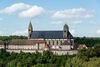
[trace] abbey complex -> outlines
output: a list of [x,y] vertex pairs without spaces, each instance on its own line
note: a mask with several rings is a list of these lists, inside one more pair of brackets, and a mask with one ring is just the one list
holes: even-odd
[[33,27],[30,21],[28,28],[28,39],[22,39],[18,40],[18,39],[10,41],[7,45],[4,45],[1,41],[0,44],[0,49],[4,48],[9,52],[19,52],[17,53],[21,52],[19,51],[26,52],[34,53],[38,51],[38,52],[42,52],[48,50],[54,53],[55,54],[61,55],[70,54],[70,55],[78,53],[76,52],[78,51],[74,49],[74,40],[72,34],[70,33],[68,25],[66,23],[63,27],[63,30],[58,30],[48,31],[50,30],[46,31],[34,31]]

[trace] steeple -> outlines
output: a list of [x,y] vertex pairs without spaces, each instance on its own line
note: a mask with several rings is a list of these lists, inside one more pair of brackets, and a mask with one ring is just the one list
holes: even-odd
[[65,24],[63,28],[63,38],[67,38],[68,36],[68,34],[69,28],[67,24]]
[[28,28],[28,37],[30,40],[33,30],[33,29],[31,21],[30,22]]
[[33,29],[31,21],[30,21],[28,29],[29,31],[33,31]]

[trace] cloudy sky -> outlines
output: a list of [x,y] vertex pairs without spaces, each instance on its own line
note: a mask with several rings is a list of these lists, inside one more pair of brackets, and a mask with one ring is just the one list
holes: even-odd
[[27,30],[29,22],[31,21],[33,25],[33,30],[63,30],[63,26],[64,24],[68,24],[70,31],[73,35],[74,36],[79,36],[84,37],[82,36],[95,37],[100,37],[100,0],[0,0],[0,35],[27,35]]

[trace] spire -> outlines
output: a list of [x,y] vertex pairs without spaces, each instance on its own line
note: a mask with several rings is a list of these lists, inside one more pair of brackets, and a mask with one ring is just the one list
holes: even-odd
[[69,30],[69,28],[67,24],[65,24],[64,27],[65,29]]
[[33,30],[32,24],[31,21],[30,21],[28,29],[30,29],[28,30],[32,32]]
[[63,38],[67,38],[68,36],[69,28],[67,24],[65,24],[63,28]]
[[32,35],[33,29],[31,22],[32,21],[30,21],[28,29],[28,38],[30,39]]

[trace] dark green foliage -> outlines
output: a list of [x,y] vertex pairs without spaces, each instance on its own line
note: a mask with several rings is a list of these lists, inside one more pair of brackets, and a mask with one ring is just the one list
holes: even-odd
[[24,52],[18,53],[13,53],[13,52],[11,53],[7,52],[4,50],[0,50],[0,67],[91,67],[92,64],[92,67],[99,67],[100,65],[100,49],[95,48],[97,49],[88,48],[90,49],[85,49],[79,50],[79,53],[75,55],[64,55],[58,56],[60,55],[54,55],[50,52],[49,51],[45,51],[42,53],[37,53],[39,52],[35,53],[22,53]]
[[0,55],[0,66],[3,67],[1,66],[8,67],[29,67],[36,66],[36,67],[40,66],[47,67],[52,67],[50,66],[55,67],[60,67],[65,65],[65,61],[67,58],[66,54],[65,56],[58,56],[54,55],[50,52],[49,51],[45,51],[41,54],[42,53],[35,53],[37,54],[33,53],[22,53],[24,52],[18,53],[10,53],[6,52],[3,50],[1,50]]
[[5,41],[9,41],[13,39],[27,39],[27,37],[25,36],[0,36],[0,40]]
[[100,38],[96,38],[95,36],[95,38],[83,37],[75,37],[74,40],[76,45],[81,44],[86,44],[87,47],[92,47],[96,45],[96,44],[100,45]]
[[25,36],[9,36],[10,39],[27,39],[27,37]]

